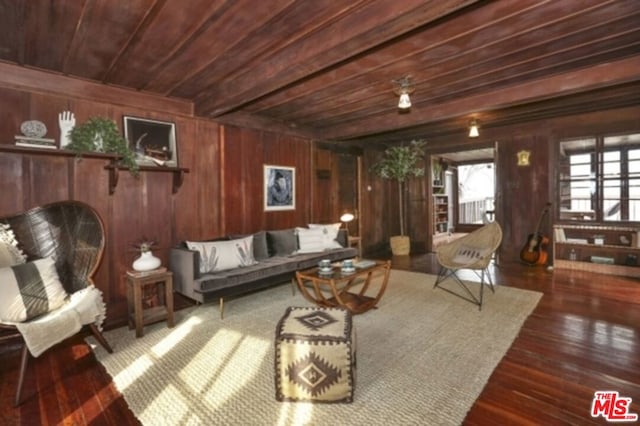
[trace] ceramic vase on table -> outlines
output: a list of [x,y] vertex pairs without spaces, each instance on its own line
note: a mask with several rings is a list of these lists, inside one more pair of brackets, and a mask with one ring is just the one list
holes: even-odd
[[132,266],[135,271],[149,271],[158,268],[161,264],[161,260],[153,255],[152,251],[146,251],[141,253],[141,255],[133,262]]

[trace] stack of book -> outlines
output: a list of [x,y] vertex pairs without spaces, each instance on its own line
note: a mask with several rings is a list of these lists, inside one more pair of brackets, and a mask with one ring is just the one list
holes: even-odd
[[15,135],[15,145],[24,147],[37,148],[55,149],[57,148],[55,139],[24,136]]
[[376,263],[374,260],[364,259],[360,259],[359,261],[354,263],[354,266],[359,269],[363,269],[371,267],[376,265]]

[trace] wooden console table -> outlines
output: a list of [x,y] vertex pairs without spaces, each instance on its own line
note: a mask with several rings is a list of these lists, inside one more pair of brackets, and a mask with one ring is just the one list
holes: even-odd
[[[129,330],[135,327],[136,333],[136,337],[142,337],[144,334],[142,326],[167,319],[168,328],[174,327],[173,310],[173,291],[172,272],[168,271],[154,273],[150,272],[147,274],[134,275],[130,273],[126,273],[127,283],[128,317]],[[143,289],[148,286],[160,286],[162,284],[164,288],[164,305],[152,307],[147,309],[143,309]]]
[[[334,266],[330,275],[319,274],[318,267],[296,272],[296,278],[299,289],[306,299],[320,306],[327,307],[345,307],[354,314],[363,313],[375,307],[383,295],[387,285],[391,267],[391,261],[376,261],[374,266],[360,269],[356,268],[355,272],[347,274],[342,273],[339,266]],[[382,281],[377,286],[372,283],[377,278]]]

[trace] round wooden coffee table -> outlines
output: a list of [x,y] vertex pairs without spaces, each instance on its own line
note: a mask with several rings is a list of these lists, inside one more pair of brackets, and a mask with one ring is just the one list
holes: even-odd
[[341,307],[346,308],[354,314],[363,313],[375,307],[383,295],[387,285],[391,267],[391,261],[376,261],[373,265],[362,268],[357,268],[353,273],[343,273],[339,266],[334,266],[331,273],[321,274],[317,267],[302,271],[296,272],[296,278],[299,289],[306,299],[320,306],[327,307]]

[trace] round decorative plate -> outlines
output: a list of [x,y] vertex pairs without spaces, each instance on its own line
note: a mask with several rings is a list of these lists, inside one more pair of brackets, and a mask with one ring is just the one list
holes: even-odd
[[23,134],[28,137],[32,137],[41,138],[45,136],[47,131],[45,124],[40,121],[36,120],[30,120],[22,123],[20,128]]

